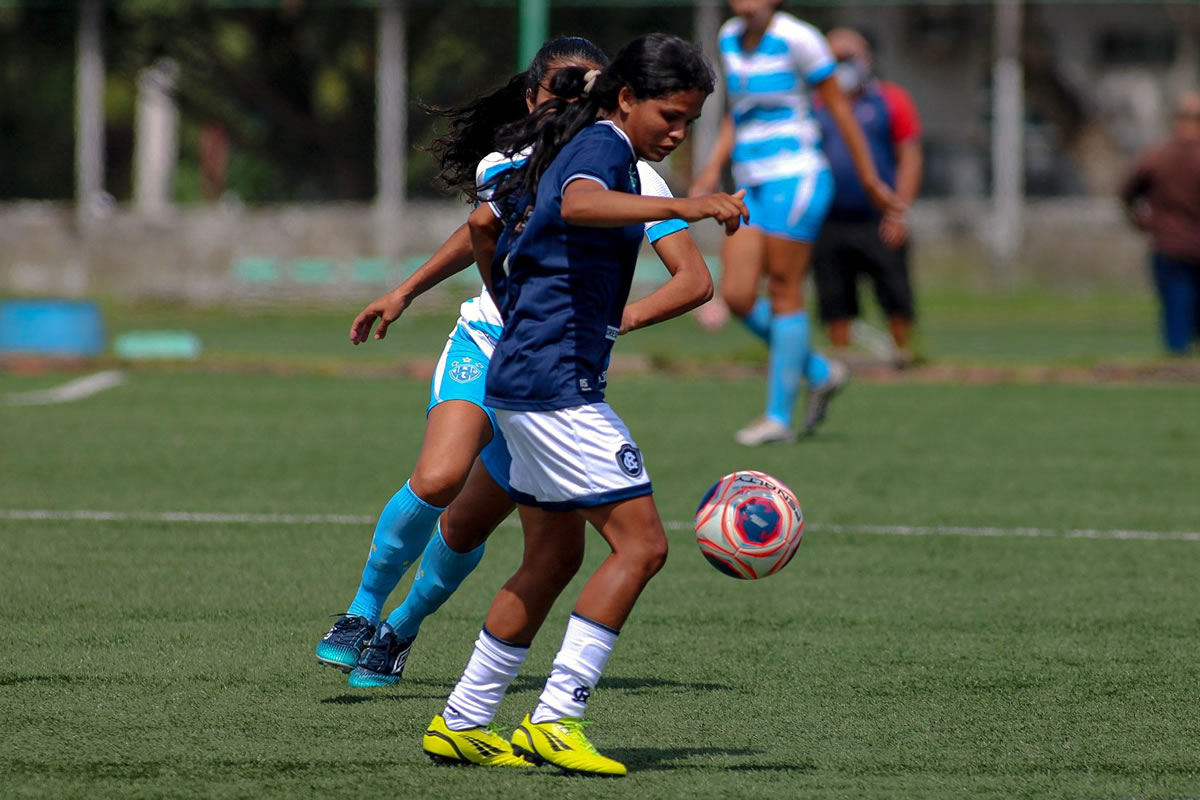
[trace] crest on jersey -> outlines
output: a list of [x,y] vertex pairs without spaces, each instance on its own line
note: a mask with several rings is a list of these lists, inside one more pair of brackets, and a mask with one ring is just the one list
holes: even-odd
[[632,193],[637,194],[641,194],[639,178],[636,161],[629,169],[629,176],[632,188]]
[[639,450],[626,442],[618,451],[616,455],[617,464],[624,473],[631,477],[639,477],[643,471],[642,459]]
[[459,383],[468,383],[479,379],[483,374],[483,369],[479,363],[469,357],[455,360],[451,363],[447,373],[452,380]]

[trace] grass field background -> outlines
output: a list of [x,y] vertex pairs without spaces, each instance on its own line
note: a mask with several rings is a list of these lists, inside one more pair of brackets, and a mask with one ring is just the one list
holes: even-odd
[[[670,561],[636,608],[590,708],[597,745],[631,765],[622,783],[434,767],[420,753],[420,734],[462,669],[490,598],[520,558],[519,531],[498,531],[480,568],[421,632],[402,684],[379,692],[350,690],[339,673],[317,667],[311,650],[352,596],[369,541],[371,525],[0,520],[0,716],[0,794],[7,797],[158,796],[555,797],[1067,798],[1200,796],[1200,659],[1200,541],[1002,535],[1019,528],[1194,532],[1200,529],[1200,388],[1192,386],[856,385],[839,400],[821,435],[794,446],[750,451],[734,446],[731,432],[760,409],[759,381],[632,377],[615,381],[609,397],[643,447],[664,518],[675,523]],[[417,453],[428,389],[424,381],[303,375],[281,377],[134,371],[126,385],[74,404],[0,408],[0,509],[227,512],[374,515],[405,478]],[[797,490],[811,528],[797,558],[783,573],[761,582],[735,582],[709,568],[685,530],[699,495],[721,474],[746,466],[772,472]],[[1033,356],[1068,360],[1112,334],[1111,356],[1154,357],[1153,332],[1131,304],[1124,335],[1094,320],[1068,327],[1083,339],[1039,336]],[[578,581],[555,610],[500,713],[509,725],[532,707],[559,641]],[[319,360],[327,338],[306,326],[289,336],[260,319],[240,332],[215,315],[229,339],[221,352],[287,353],[289,344]],[[871,534],[874,525],[997,527],[995,536]],[[964,358],[1023,358],[1012,342],[987,355],[992,337],[976,323],[977,339],[960,342]],[[0,374],[0,395],[55,385],[63,376]],[[411,321],[423,357],[436,349],[447,325]],[[585,574],[606,550],[593,536]],[[377,346],[365,358],[396,357]]]
[[[941,363],[998,364],[1081,364],[1157,360],[1162,353],[1153,301],[1148,292],[1118,293],[1105,291],[1077,294],[1027,291],[979,293],[945,288],[924,292],[919,300],[918,350],[928,359]],[[345,303],[339,311],[322,308],[284,310],[277,307],[203,310],[109,303],[104,311],[112,332],[148,329],[183,329],[195,332],[203,343],[205,359],[230,361],[267,360],[291,364],[353,364],[378,366],[409,358],[436,359],[457,316],[459,294],[441,292],[420,300],[392,327],[387,341],[354,347],[348,343],[349,322],[370,297]],[[617,353],[647,355],[666,364],[679,360],[700,362],[765,361],[765,348],[749,337],[739,324],[730,323],[717,332],[702,331],[690,315],[623,338]],[[864,297],[864,304],[873,309],[873,301]]]

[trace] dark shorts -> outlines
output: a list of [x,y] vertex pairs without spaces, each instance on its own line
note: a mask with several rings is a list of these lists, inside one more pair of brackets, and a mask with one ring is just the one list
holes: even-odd
[[827,220],[816,243],[813,254],[813,271],[817,287],[820,316],[823,322],[857,318],[860,314],[858,282],[861,275],[871,279],[879,305],[887,317],[899,316],[911,320],[915,319],[915,309],[908,264],[908,244],[896,249],[888,248],[880,239],[877,221],[850,222]]

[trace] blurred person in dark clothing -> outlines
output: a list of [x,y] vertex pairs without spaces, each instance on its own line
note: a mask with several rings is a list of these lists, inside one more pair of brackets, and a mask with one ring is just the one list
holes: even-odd
[[1172,355],[1185,355],[1194,339],[1200,337],[1200,92],[1190,91],[1180,95],[1176,105],[1172,136],[1167,142],[1142,154],[1125,179],[1120,194],[1133,224],[1150,235],[1153,247],[1152,268],[1155,286],[1161,303],[1163,336],[1168,350]]
[[[881,216],[870,203],[854,169],[847,147],[825,108],[817,108],[817,118],[822,128],[823,147],[834,174],[836,187],[832,206],[813,253],[820,314],[834,347],[849,347],[852,321],[859,316],[858,279],[865,274],[873,283],[875,294],[884,313],[900,359],[909,360],[915,308],[908,261],[908,216]],[[881,178],[893,188],[904,206],[909,207],[919,190],[923,169],[920,119],[910,95],[897,85],[874,78],[871,48],[859,32],[841,27],[826,35],[838,64],[835,74],[867,139]]]

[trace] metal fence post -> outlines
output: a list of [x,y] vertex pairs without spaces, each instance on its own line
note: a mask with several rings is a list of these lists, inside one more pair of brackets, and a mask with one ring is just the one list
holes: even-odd
[[994,0],[995,58],[993,72],[991,158],[992,164],[993,223],[990,242],[993,261],[1000,265],[1011,263],[1022,245],[1024,226],[1024,108],[1023,71],[1021,58],[1022,0]]
[[86,230],[104,188],[105,153],[104,102],[105,67],[102,44],[103,0],[80,0],[77,46],[76,83],[76,213],[80,230]]
[[403,0],[383,0],[380,5],[378,23],[378,45],[376,83],[376,163],[377,181],[376,204],[376,237],[380,254],[390,258],[397,257],[402,244],[396,217],[403,212],[405,202],[407,82],[406,23]]
[[548,36],[549,0],[519,0],[519,42],[517,71],[522,71],[526,69]]
[[701,117],[696,124],[692,154],[692,177],[704,166],[717,140],[724,111],[725,99],[723,76],[720,72],[719,48],[717,39],[721,22],[722,3],[718,0],[700,0],[695,7],[694,24],[695,38],[719,75],[712,93],[706,100]]

